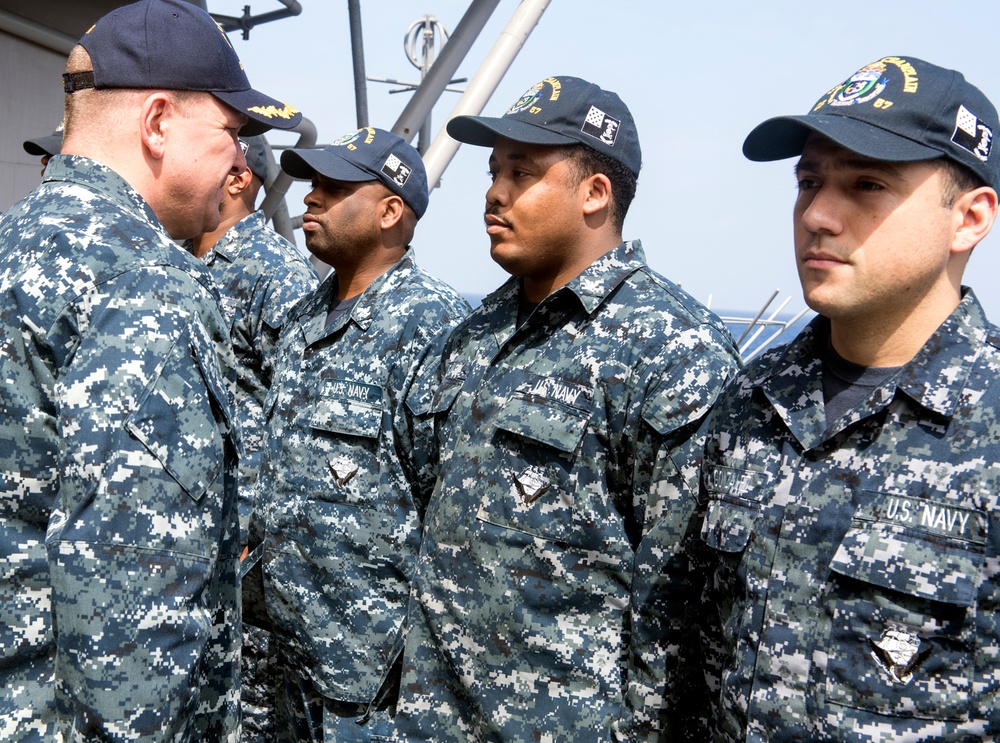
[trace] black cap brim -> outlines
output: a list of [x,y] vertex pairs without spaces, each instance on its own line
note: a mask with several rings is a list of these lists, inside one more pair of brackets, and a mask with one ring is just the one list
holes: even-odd
[[62,135],[49,135],[47,136],[34,138],[23,142],[23,148],[29,154],[38,157],[57,154],[61,151],[62,139]]
[[329,179],[348,182],[359,182],[379,180],[378,176],[359,167],[347,161],[326,149],[292,149],[283,151],[280,161],[282,169],[294,178],[309,180],[315,172]]
[[510,140],[530,144],[557,146],[578,144],[579,140],[511,118],[481,117],[464,115],[453,118],[449,121],[446,128],[448,134],[457,141],[478,146],[490,147],[494,145],[497,135]]
[[874,160],[893,162],[915,162],[943,157],[942,152],[863,121],[843,116],[829,114],[776,117],[763,122],[752,130],[743,143],[743,153],[749,160],[761,162],[779,160],[801,155],[809,134],[815,132],[852,152]]
[[295,108],[252,89],[240,91],[211,91],[212,95],[240,113],[247,116],[249,120],[241,129],[239,135],[252,136],[263,134],[272,129],[292,129],[301,122],[302,114]]

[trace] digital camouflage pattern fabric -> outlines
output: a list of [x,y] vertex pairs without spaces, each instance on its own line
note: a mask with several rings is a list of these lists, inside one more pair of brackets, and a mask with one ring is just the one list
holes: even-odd
[[968,289],[962,302],[911,361],[866,400],[828,427],[823,405],[821,352],[829,337],[829,321],[818,317],[793,342],[755,359],[724,392],[712,417],[703,466],[702,493],[705,500],[702,537],[715,565],[704,605],[707,638],[715,653],[709,666],[719,705],[717,741],[993,741],[1000,733],[1000,609],[998,496],[1000,483],[1000,336]]
[[409,388],[421,384],[429,362],[432,371],[447,333],[468,313],[469,306],[458,294],[417,267],[412,250],[364,292],[350,311],[326,325],[328,311],[335,298],[336,277],[326,280],[314,296],[297,306],[281,334],[274,380],[267,404],[267,431],[251,531],[252,548],[263,542],[263,578],[267,614],[274,626],[282,663],[309,678],[318,692],[330,699],[367,705],[374,700],[400,652],[408,592],[421,531],[420,483],[432,482],[433,435],[403,402]]
[[232,423],[230,391],[223,371],[232,367],[232,350],[205,268],[171,241],[146,203],[123,179],[107,168],[81,157],[57,155],[50,160],[42,185],[0,219],[0,519],[0,741],[178,741],[238,739],[239,627],[236,480],[238,430]]
[[263,429],[263,407],[273,375],[275,349],[281,328],[291,308],[318,287],[318,276],[301,252],[266,224],[263,212],[257,211],[232,226],[202,258],[220,295],[220,306],[230,331],[236,363],[236,411],[240,419],[243,447],[240,465],[239,503],[241,544],[245,544],[253,494],[259,468]]
[[437,425],[441,455],[439,477],[428,507],[413,594],[397,725],[400,740],[569,741],[671,738],[679,685],[678,661],[690,588],[685,536],[696,501],[703,418],[739,362],[730,333],[711,312],[646,266],[639,242],[621,244],[541,303],[520,329],[516,328],[520,280],[514,278],[494,293],[453,334],[446,347],[436,395],[409,403]]
[[[281,327],[293,305],[318,287],[318,275],[299,250],[267,225],[262,211],[256,211],[235,224],[201,257],[220,295],[220,306],[230,332],[236,364],[235,410],[240,422],[243,446],[239,472],[239,497],[240,545],[247,544],[251,503],[258,475],[263,434],[263,405],[271,384],[274,366],[274,355]],[[273,702],[276,692],[276,659],[268,631],[245,622],[243,629],[241,702],[243,717],[242,743],[273,741],[274,728]]]

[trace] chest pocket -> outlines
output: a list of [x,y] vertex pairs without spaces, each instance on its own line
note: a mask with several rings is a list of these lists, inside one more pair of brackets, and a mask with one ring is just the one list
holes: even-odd
[[833,593],[828,604],[832,634],[826,686],[827,699],[835,704],[905,717],[961,721],[969,718],[976,653],[976,596],[982,577],[988,530],[988,514],[959,506],[954,502],[867,492],[831,562]]
[[[496,428],[529,440],[546,445],[568,456],[572,456],[578,448],[590,419],[593,395],[591,391],[579,386],[545,380],[541,384],[525,383],[518,388],[498,414],[496,422]],[[546,396],[552,394],[553,389],[558,389],[559,397]]]
[[332,387],[341,394],[320,394],[315,404],[308,415],[309,424],[312,428],[336,434],[369,438],[377,438],[382,425],[382,387],[360,383],[337,381]]
[[240,445],[238,428],[230,428],[231,417],[225,385],[213,360],[214,352],[200,327],[192,326],[190,336],[178,340],[163,363],[156,378],[147,389],[139,405],[126,422],[126,427],[161,463],[164,469],[195,501],[199,501],[218,478],[224,466],[225,456],[224,436],[228,436],[237,451]]
[[576,467],[582,441],[593,416],[593,391],[580,385],[533,376],[517,386],[496,416],[494,440],[498,453],[494,460],[498,489],[488,489],[480,505],[478,519],[532,535],[589,549],[602,548],[602,531],[608,527],[607,503],[605,498],[588,499],[581,478],[591,477],[595,473],[581,472]]
[[754,530],[761,511],[762,490],[768,478],[766,472],[751,469],[744,463],[722,463],[706,459],[702,467],[702,490],[708,494],[709,500],[701,532],[702,539],[710,548],[727,553],[738,553],[745,549]]
[[[376,496],[378,480],[378,441],[382,425],[383,409],[381,387],[362,383],[338,381],[329,386],[335,394],[321,394],[307,414],[308,423],[319,436],[314,443],[318,450],[327,452],[327,473],[329,487],[312,492],[309,499],[358,505],[364,505]],[[333,440],[322,434],[330,434]]]

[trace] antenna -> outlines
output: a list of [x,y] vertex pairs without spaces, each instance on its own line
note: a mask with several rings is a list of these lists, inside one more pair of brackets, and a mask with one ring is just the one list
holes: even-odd
[[[426,15],[411,24],[404,35],[404,51],[410,63],[420,71],[420,82],[408,82],[390,78],[366,77],[370,81],[404,86],[388,92],[393,93],[411,92],[419,88],[450,36],[446,28],[432,15]],[[431,111],[428,107],[426,116],[420,126],[416,148],[422,156],[430,145],[431,133]],[[465,82],[468,78],[457,78],[449,81],[448,85],[444,87],[445,91],[462,93],[462,89],[451,87],[455,83]]]

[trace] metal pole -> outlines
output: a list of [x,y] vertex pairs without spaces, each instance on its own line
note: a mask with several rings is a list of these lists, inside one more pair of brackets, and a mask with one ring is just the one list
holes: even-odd
[[[447,120],[459,115],[479,115],[549,4],[550,0],[523,0],[496,42]],[[457,151],[459,143],[448,135],[443,127],[423,158],[430,189],[436,188],[440,178]]]
[[40,24],[4,10],[0,10],[0,30],[4,31],[61,54],[68,55],[75,46],[79,40]]
[[[215,21],[227,32],[240,30],[244,40],[248,40],[250,30],[258,25],[299,15],[302,11],[301,5],[295,0],[277,0],[286,6],[286,10],[273,11],[254,16],[250,15],[250,5],[244,6],[244,16],[237,17],[214,13],[210,13]],[[189,2],[207,11],[206,1],[202,0],[186,0]]]
[[[285,197],[287,189],[275,206],[268,205],[272,213],[265,216],[265,221],[268,217],[276,231],[295,245],[294,228],[291,222]],[[269,175],[268,179],[263,186],[263,191],[266,199],[267,194],[272,188],[280,172],[280,168],[269,142],[264,137],[265,153]]]
[[419,87],[393,126],[391,131],[401,137],[410,143],[430,114],[431,110],[445,88],[449,85],[455,72],[501,0],[474,0],[471,4]]
[[349,21],[353,62],[357,123],[359,129],[368,125],[368,113],[365,66],[360,9],[360,0],[348,0]]
[[[423,31],[423,38],[421,68],[421,82],[425,79],[429,70],[433,66],[435,54],[434,41],[434,28],[430,23],[434,17],[425,17],[425,25]],[[429,111],[419,131],[417,150],[422,156],[432,142],[432,115]]]

